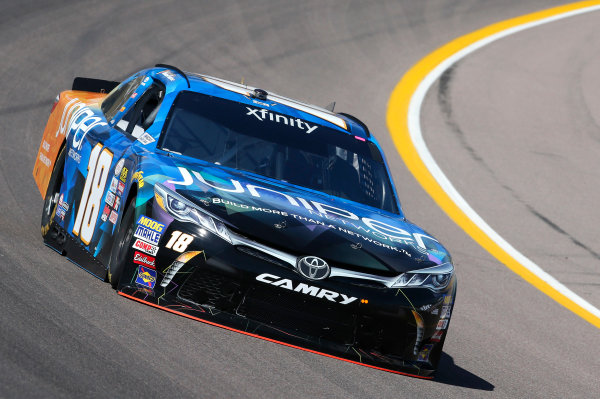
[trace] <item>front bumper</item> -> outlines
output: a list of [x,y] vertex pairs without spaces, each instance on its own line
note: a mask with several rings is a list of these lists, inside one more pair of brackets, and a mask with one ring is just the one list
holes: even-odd
[[[200,234],[188,224],[173,221],[163,234],[156,259],[156,281],[151,288],[136,283],[140,265],[133,264],[125,271],[119,286],[119,293],[124,296],[190,318],[289,346],[388,371],[424,378],[431,378],[438,363],[446,333],[454,300],[456,281],[454,277],[445,291],[436,293],[427,289],[390,289],[374,282],[334,276],[317,282],[304,279],[286,264],[264,252],[242,246],[234,246],[211,234]],[[183,265],[176,262],[181,253],[165,247],[171,237],[178,232],[192,235],[195,239],[184,251],[195,251],[199,254]],[[175,263],[178,268],[176,274],[172,273]]]

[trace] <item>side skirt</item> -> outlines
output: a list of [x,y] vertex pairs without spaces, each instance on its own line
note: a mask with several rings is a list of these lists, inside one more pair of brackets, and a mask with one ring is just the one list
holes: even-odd
[[74,239],[61,227],[52,220],[48,233],[44,239],[44,244],[64,256],[70,261],[95,277],[104,281],[107,275],[107,270],[105,266],[88,252],[83,245]]

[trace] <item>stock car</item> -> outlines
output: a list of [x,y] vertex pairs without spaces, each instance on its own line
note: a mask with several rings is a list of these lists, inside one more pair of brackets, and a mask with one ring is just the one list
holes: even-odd
[[183,316],[270,341],[370,367],[423,378],[432,378],[439,362],[457,291],[454,268],[448,251],[435,238],[405,218],[381,148],[364,123],[349,114],[309,105],[256,88],[186,71],[160,63],[119,82],[76,77],[71,90],[60,93],[53,106],[32,172],[44,201],[41,223],[44,243],[86,271],[110,283],[121,296]]

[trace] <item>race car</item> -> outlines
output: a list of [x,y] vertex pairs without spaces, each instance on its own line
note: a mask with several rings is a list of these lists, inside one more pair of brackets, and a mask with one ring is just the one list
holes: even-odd
[[46,126],[33,171],[34,177],[44,201],[41,226],[44,243],[93,275],[110,283],[123,296],[179,315],[293,347],[379,369],[431,379],[438,365],[456,295],[456,278],[450,254],[438,240],[405,218],[381,148],[364,123],[350,115],[310,105],[257,88],[162,65],[142,70],[121,82],[76,77],[72,89],[58,95]]

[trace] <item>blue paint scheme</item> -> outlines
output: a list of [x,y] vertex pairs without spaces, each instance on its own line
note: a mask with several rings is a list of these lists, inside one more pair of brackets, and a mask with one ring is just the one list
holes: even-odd
[[[64,201],[71,205],[63,220],[55,216],[55,221],[76,239],[73,229],[88,170],[91,151],[98,143],[113,154],[108,178],[105,186],[92,240],[88,245],[80,243],[102,263],[107,265],[114,235],[127,204],[127,200],[132,186],[136,185],[136,218],[145,213],[167,225],[172,219],[155,205],[152,212],[146,209],[146,205],[154,196],[154,185],[182,178],[179,168],[200,172],[213,182],[226,182],[232,179],[240,181],[243,185],[252,184],[277,190],[287,195],[321,203],[344,210],[359,218],[366,218],[407,232],[407,239],[384,239],[382,234],[351,218],[337,217],[334,211],[324,218],[307,209],[293,205],[280,194],[271,195],[263,193],[260,199],[246,194],[239,195],[211,188],[195,179],[192,186],[186,187],[176,184],[169,185],[195,201],[217,196],[226,201],[236,202],[257,207],[264,207],[296,214],[301,217],[286,217],[300,222],[314,234],[314,230],[324,229],[323,225],[300,218],[316,220],[330,225],[329,231],[335,230],[338,236],[345,236],[349,241],[359,242],[386,262],[398,262],[398,258],[407,257],[412,259],[401,270],[415,266],[413,260],[427,257],[427,250],[436,252],[429,259],[437,259],[436,263],[451,260],[444,247],[423,230],[405,219],[395,193],[395,199],[398,205],[398,215],[348,200],[251,173],[227,168],[157,149],[163,124],[178,93],[183,90],[195,91],[235,101],[258,108],[265,108],[260,102],[236,92],[224,89],[195,75],[189,75],[191,89],[180,75],[173,73],[174,81],[169,80],[163,73],[164,68],[151,68],[139,72],[123,82],[121,86],[140,76],[147,77],[112,120],[106,121],[103,112],[98,108],[90,108],[94,115],[107,122],[108,126],[98,126],[82,137],[81,128],[77,131],[67,131],[67,151],[76,151],[80,156],[79,162],[67,155],[61,192],[64,196]],[[153,123],[145,132],[155,140],[146,145],[115,127],[155,81],[161,82],[166,88],[160,108]],[[348,131],[316,116],[277,102],[277,112],[331,128],[350,135],[361,137],[375,144],[381,153],[381,149],[374,137],[367,135],[360,125],[348,118],[342,117],[348,125]],[[123,166],[128,170],[123,194],[119,196],[121,204],[115,224],[108,218],[102,219],[109,187],[119,160],[124,160]],[[232,226],[243,230],[244,226],[236,226],[235,222],[245,223],[250,220],[274,219],[263,214],[247,219],[230,217],[240,210],[222,203],[220,207],[213,203],[209,209]],[[142,172],[143,186],[132,179],[136,172]],[[427,241],[423,249],[420,241]],[[268,241],[276,240],[264,237]]]

